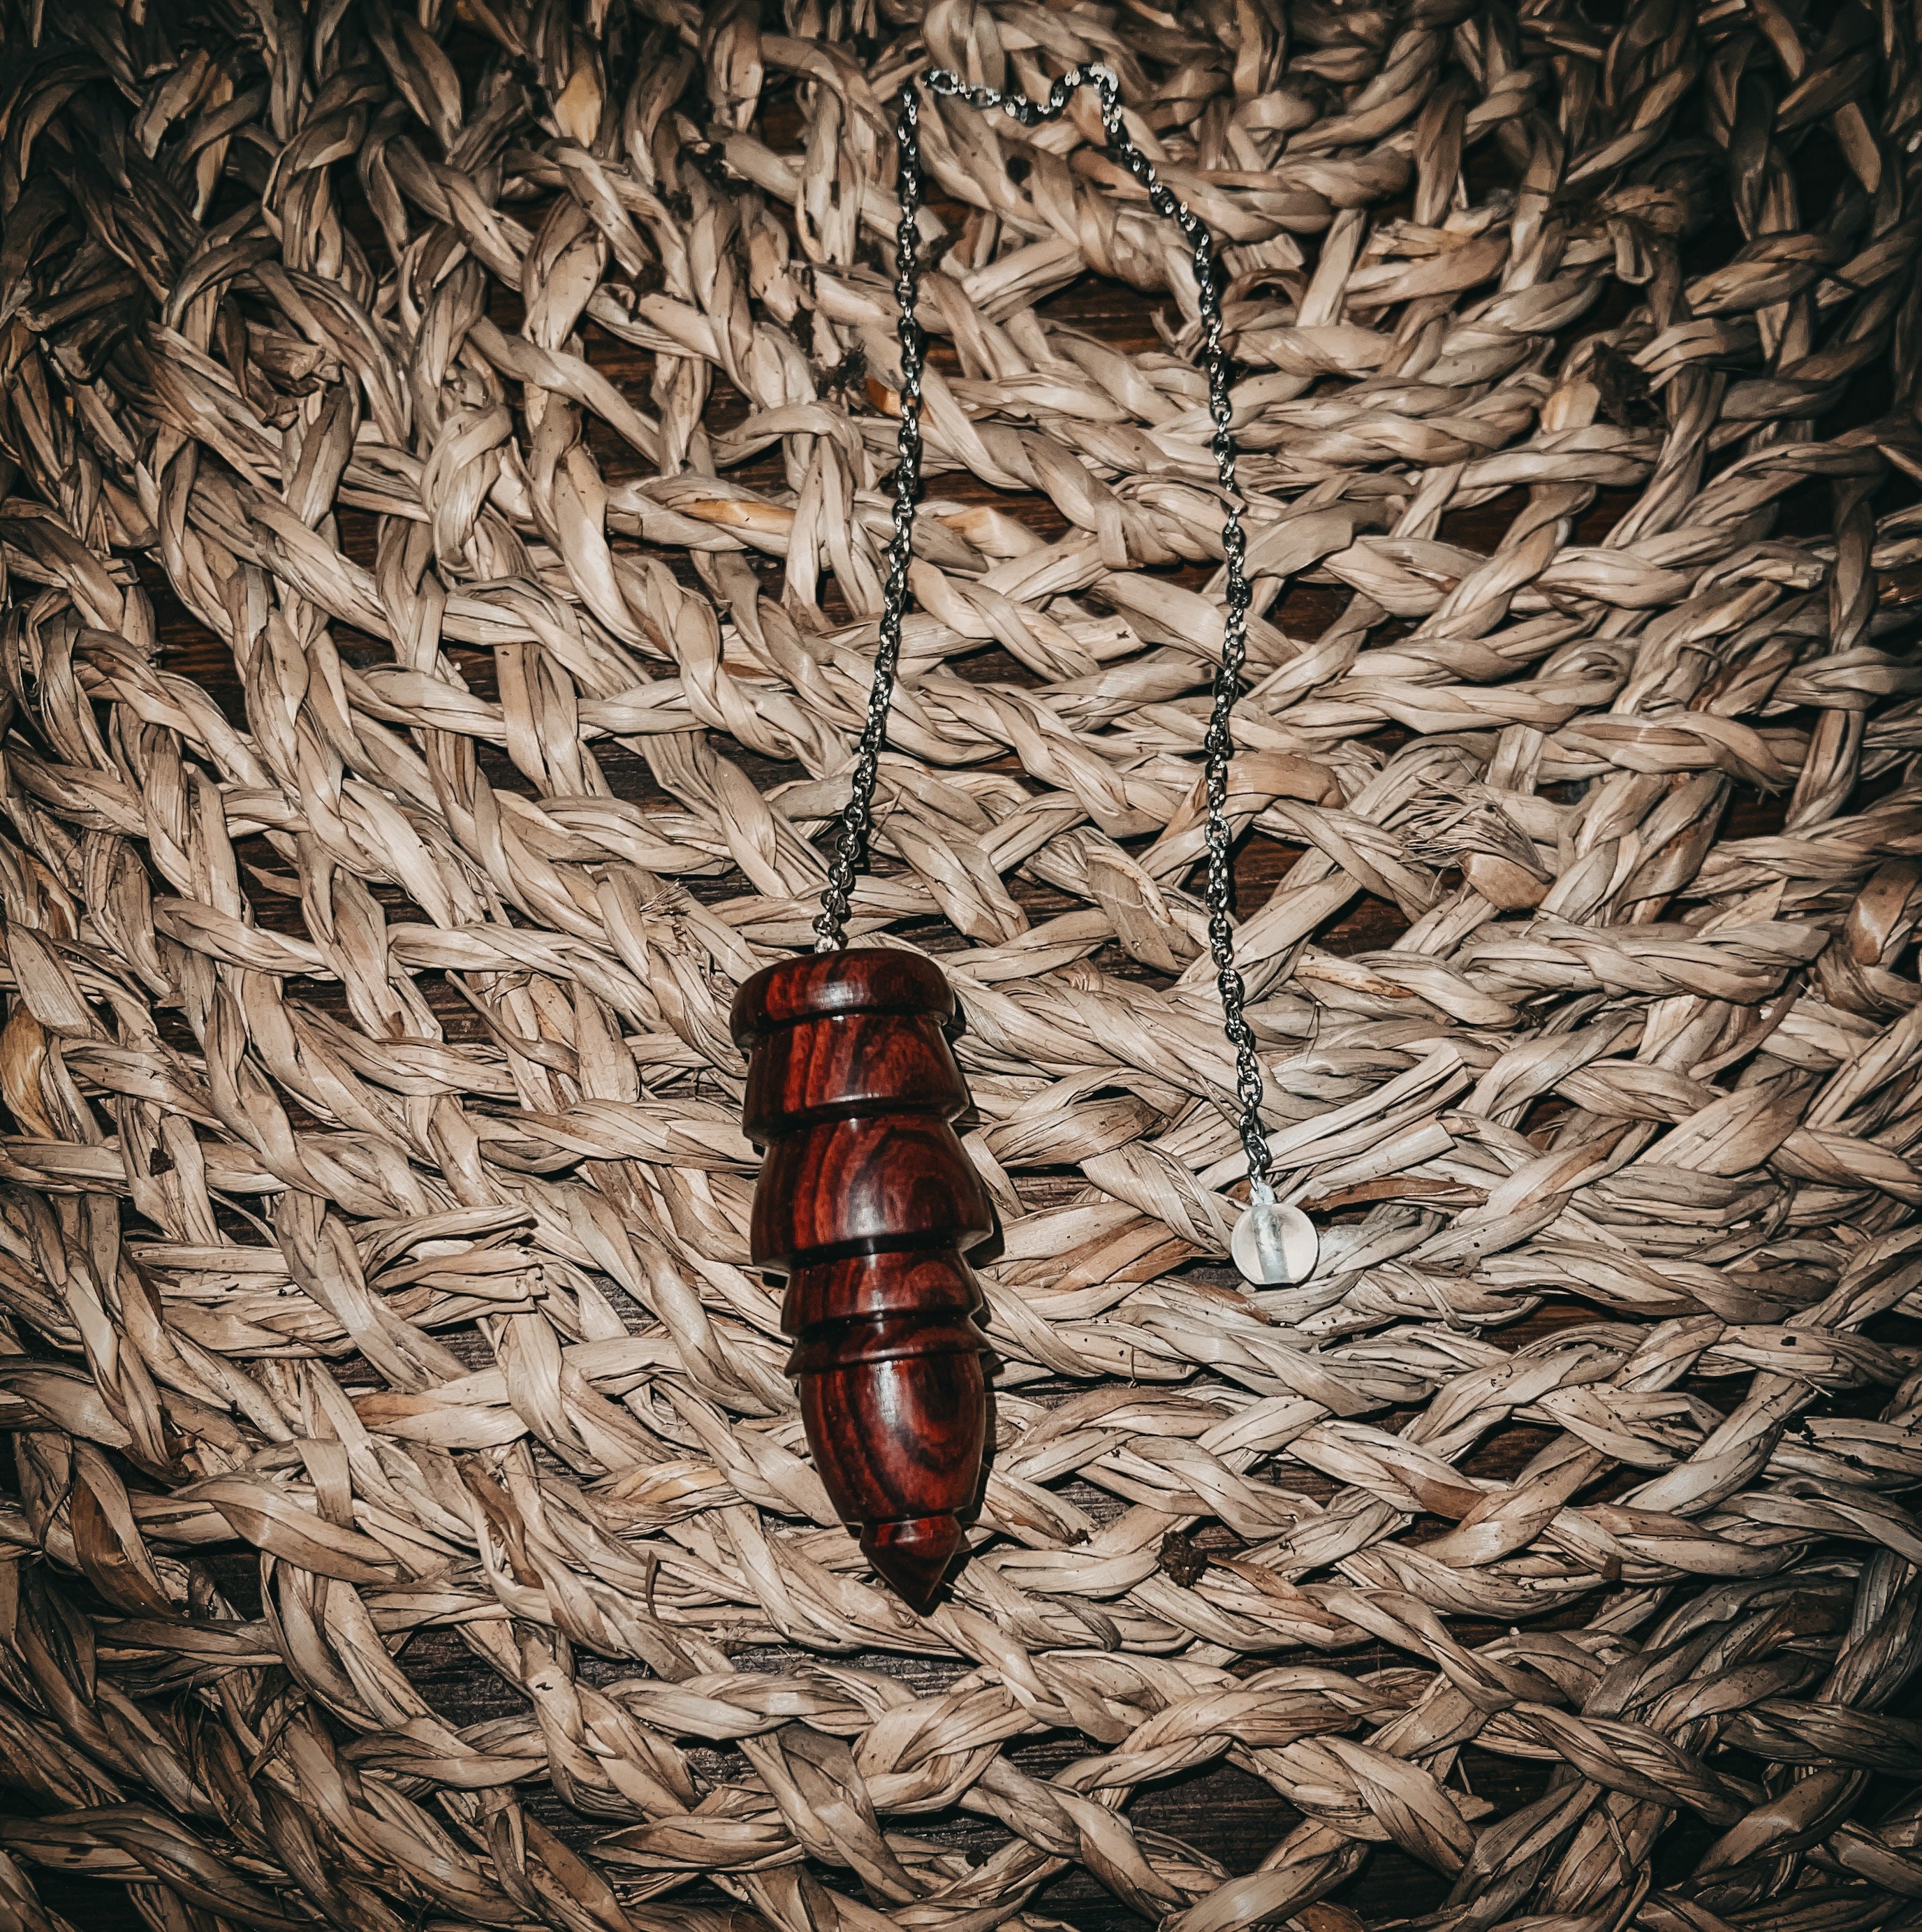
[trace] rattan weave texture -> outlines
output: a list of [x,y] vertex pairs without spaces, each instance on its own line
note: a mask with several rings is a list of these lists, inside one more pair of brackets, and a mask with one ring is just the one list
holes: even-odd
[[[1448,1932],[1830,1932],[1913,1925],[1922,1909],[1922,1726],[1901,1714],[1922,1652],[1922,94],[1913,0],[1810,9],[1792,0],[1636,0],[1597,25],[1574,0],[7,0],[0,110],[0,1927],[47,1932],[40,1866],[118,1880],[156,1932],[332,1925],[351,1932],[983,1932],[1051,1923],[1036,1893],[1075,1864],[1164,1932],[1354,1932],[1340,1902],[1372,1847],[1392,1844],[1451,1885]],[[1102,154],[1087,104],[1030,135],[952,103],[927,104],[927,488],[877,831],[850,928],[868,942],[935,944],[958,992],[977,1115],[967,1142],[1004,1222],[983,1274],[1000,1360],[996,1454],[977,1546],[949,1600],[924,1622],[877,1588],[804,1460],[775,1302],[744,1267],[751,1160],[725,1017],[733,988],[810,940],[868,682],[892,461],[892,129],[883,104],[930,61],[996,86],[1099,59],[1120,78],[1133,136],[1222,244],[1254,590],[1231,792],[1237,833],[1303,850],[1237,931],[1278,1187],[1323,1219],[1307,1283],[1253,1295],[1221,1284],[1245,1171],[1198,891],[1198,774],[1219,610],[1219,496],[1180,242]],[[1252,1871],[1130,1822],[1143,1789],[1225,1758],[1280,1792],[1300,1820]],[[457,1632],[517,1714],[463,1727],[430,1706],[406,1671],[410,1633]],[[1125,352],[1061,320],[1048,298],[1087,274],[1164,298],[1165,352]],[[238,716],[168,665],[155,598],[163,581],[232,656]],[[1548,1768],[1541,1796],[1492,1806],[1466,1774],[1479,1753]],[[1369,896],[1407,929],[1390,948],[1342,957],[1319,942]],[[932,1690],[849,1660],[892,1651],[960,1660]],[[1292,634],[1290,587],[1347,592],[1321,633]],[[1496,1432],[1540,1432],[1511,1473],[1474,1472]],[[1782,801],[1779,832],[1726,830],[1738,795]],[[994,490],[1049,500],[1061,535],[1039,536]],[[1068,1732],[1081,1754],[1045,1778],[1021,1748]],[[605,346],[652,357],[651,387],[610,381]],[[1504,1340],[1547,1296],[1586,1316]],[[1458,512],[1501,519],[1486,550],[1451,541]],[[964,1856],[942,1822],[997,1828],[985,1857]],[[733,1662],[743,1645],[794,1646],[778,1674]],[[763,792],[742,760],[784,760],[802,775]],[[645,760],[645,798],[609,782],[616,754]]]

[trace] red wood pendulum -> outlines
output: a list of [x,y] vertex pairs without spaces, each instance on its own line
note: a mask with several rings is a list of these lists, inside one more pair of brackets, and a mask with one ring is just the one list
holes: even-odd
[[[951,1124],[968,1100],[949,1041],[958,1024],[953,995],[937,966],[911,951],[843,948],[856,868],[866,847],[900,651],[918,484],[923,339],[916,318],[920,180],[916,83],[899,95],[897,255],[901,373],[894,523],[874,676],[812,954],[766,968],[742,985],[732,1010],[732,1036],[749,1058],[743,1128],[766,1154],[751,1216],[754,1264],[787,1279],[782,1324],[798,1343],[790,1361],[811,1449],[831,1501],[878,1573],[916,1610],[928,1610],[965,1539],[961,1518],[978,1496],[987,1438],[986,1342],[974,1320],[982,1300],[963,1256],[993,1230],[989,1196]],[[1228,788],[1231,713],[1245,661],[1247,607],[1227,357],[1211,237],[1127,136],[1114,74],[1093,64],[1070,68],[1038,104],[931,69],[920,78],[936,94],[1004,111],[1029,127],[1058,116],[1080,86],[1096,86],[1109,154],[1135,176],[1156,212],[1177,224],[1193,251],[1219,473],[1230,498],[1222,533],[1226,578],[1222,653],[1206,740],[1210,940],[1237,1075],[1251,1199],[1234,1232],[1234,1256],[1250,1280],[1266,1286],[1303,1278],[1315,1265],[1315,1230],[1298,1208],[1276,1197],[1260,1107],[1264,1083],[1232,953]]]
[[798,1343],[790,1360],[809,1444],[830,1499],[844,1521],[860,1526],[861,1546],[876,1571],[916,1610],[927,1610],[965,1538],[958,1516],[974,1502],[982,1478],[987,1424],[986,1341],[973,1320],[982,1298],[961,1256],[993,1231],[988,1193],[950,1123],[967,1106],[967,1090],[948,1042],[957,1017],[953,996],[938,968],[916,953],[862,948],[781,961],[742,986],[730,1019],[734,1041],[750,1055],[743,1130],[767,1152],[751,1210],[751,1246],[754,1264],[787,1277],[782,1325]]

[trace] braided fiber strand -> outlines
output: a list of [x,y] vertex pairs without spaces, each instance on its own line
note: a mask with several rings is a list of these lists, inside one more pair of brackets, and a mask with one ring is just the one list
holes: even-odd
[[[1042,1932],[1078,1876],[1165,1932],[1880,1932],[1922,1910],[1922,22],[1908,1],[6,0],[0,101],[0,1927],[47,1932],[50,1873],[123,1886],[156,1932],[552,1928],[556,1932]],[[805,1460],[776,1302],[745,1267],[752,1154],[727,1029],[734,987],[817,927],[939,952],[966,1014],[967,1142],[1002,1221],[984,1268],[998,1438],[972,1556],[926,1619],[878,1588]],[[924,94],[920,324],[931,347],[904,396],[893,100],[928,67],[1039,100],[1071,69],[1118,82],[1119,112],[1155,176],[1216,239],[1248,590],[1222,806],[1243,863],[1234,954],[1276,1194],[1321,1219],[1309,1280],[1245,1293],[1220,1265],[1250,1177],[1206,884],[1206,778],[1231,564],[1193,250],[1108,156],[1085,93],[1045,124]],[[1230,1766],[1285,1822],[1234,1866],[1155,1826],[1151,1800]],[[875,753],[872,861],[836,843],[858,784],[890,574],[913,598]],[[1161,352],[1119,346],[1057,299],[1085,278],[1126,285],[1158,317]],[[890,551],[904,416],[922,452],[913,554]],[[440,1708],[413,1665],[453,1651],[491,1714]],[[1359,1910],[1371,1868],[1416,1874],[1398,1911]]]

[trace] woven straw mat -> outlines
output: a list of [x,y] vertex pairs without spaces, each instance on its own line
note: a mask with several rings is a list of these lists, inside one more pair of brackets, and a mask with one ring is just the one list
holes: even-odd
[[[1158,1923],[1165,1932],[1870,1932],[1922,1924],[1922,68],[1915,0],[7,0],[0,61],[0,1928],[58,1932],[64,1913],[157,1932],[987,1932]],[[1195,289],[1178,236],[1105,154],[1087,97],[1032,132],[952,102],[928,105],[928,464],[890,750],[853,927],[940,954],[964,1008],[974,1112],[963,1123],[1004,1227],[983,1274],[997,1374],[996,1448],[973,1555],[925,1620],[889,1595],[834,1518],[805,1452],[775,1302],[746,1263],[742,1064],[725,1032],[733,991],[808,942],[865,700],[880,610],[897,416],[893,96],[930,63],[1034,94],[1077,62],[1117,75],[1132,134],[1222,249],[1255,605],[1228,802],[1243,856],[1237,945],[1267,1082],[1276,1173],[1322,1231],[1313,1276],[1249,1292],[1221,1264],[1244,1181],[1200,888],[1202,728],[1220,641],[1221,500],[1209,448]]]

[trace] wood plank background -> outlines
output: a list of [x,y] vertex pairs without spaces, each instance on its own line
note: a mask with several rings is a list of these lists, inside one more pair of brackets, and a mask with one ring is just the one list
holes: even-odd
[[[1138,1828],[1168,1834],[1236,1872],[1249,1870],[1297,1821],[1297,1814],[1264,1783],[1219,1764],[1139,1793],[1130,1810]],[[457,1726],[511,1713],[520,1700],[449,1633],[427,1630],[406,1640],[403,1664],[436,1712]],[[1128,351],[1161,349],[1153,317],[1165,302],[1087,276],[1042,305],[1040,313]],[[245,724],[238,683],[223,645],[185,614],[153,567],[142,562],[142,578],[160,610],[166,668],[200,682],[236,724]],[[1440,1905],[1447,1882],[1389,1846],[1335,1897],[1372,1925],[1420,1915]],[[1116,1932],[1142,1923],[1090,1878],[1069,1872],[1046,1889],[1030,1910],[1087,1932]],[[118,1887],[37,1870],[42,1898],[85,1932],[115,1932],[135,1919]],[[1550,1770],[1468,1748],[1461,1771],[1470,1788],[1507,1810],[1540,1792]],[[1237,857],[1238,910],[1243,918],[1258,909],[1300,850],[1257,834],[1244,840]],[[1365,898],[1320,939],[1344,956],[1390,946],[1406,923],[1393,904]],[[938,479],[940,496],[996,505],[1051,541],[1064,533],[1065,522],[1047,499],[998,493],[964,474]],[[1269,616],[1293,638],[1312,638],[1337,615],[1349,593],[1342,588],[1298,583]],[[1552,1432],[1519,1423],[1506,1426],[1464,1462],[1478,1476],[1510,1476],[1550,1441]],[[262,841],[238,848],[261,923],[298,931],[298,905],[271,886],[279,862]],[[644,399],[652,358],[589,326],[585,352],[614,383]],[[1519,491],[1447,520],[1440,533],[1447,542],[1490,550],[1519,507]],[[874,1654],[846,1660],[937,1693],[967,1668],[960,1662]],[[1592,1306],[1551,1300],[1498,1335],[1509,1348],[1597,1318]],[[984,1855],[1003,1838],[1000,1828],[958,1813],[915,1821],[919,1834]],[[667,802],[640,758],[604,740],[595,754],[617,795]],[[1025,1742],[1009,1754],[1029,1774],[1042,1778],[1085,1752],[1084,1740],[1066,1732]],[[1724,836],[1750,837],[1780,829],[1784,800],[1744,790],[1732,807]],[[526,1795],[529,1809],[568,1843],[580,1846],[603,1830],[546,1792]],[[1033,684],[1033,674],[999,646],[985,646],[952,668],[978,680]],[[422,984],[451,1038],[477,1036],[478,1017],[436,974]],[[244,1614],[259,1604],[253,1558],[237,1552],[215,1561],[223,1586]],[[720,738],[715,746],[764,789],[806,775]],[[1603,493],[1580,522],[1575,542],[1598,542],[1633,502],[1633,493]],[[769,98],[761,133],[778,151],[798,148],[799,118],[790,96]],[[610,482],[637,472],[636,454],[589,418],[594,450]],[[1784,501],[1785,529],[1825,528],[1825,485]],[[717,371],[706,422],[711,433],[733,427],[748,404]],[[1871,371],[1825,433],[1875,416],[1883,405]],[[448,644],[471,688],[496,698],[490,653]],[[343,541],[359,562],[372,564],[376,531],[371,517],[343,512]],[[1037,919],[1074,903],[1045,885],[1015,878],[1014,896]],[[784,484],[778,452],[729,472],[752,487],[778,491]],[[361,667],[388,658],[386,645],[335,627],[343,656]],[[527,789],[503,752],[481,742],[478,757],[496,787]],[[1122,1506],[1106,1492],[1076,1481],[1066,1488],[1079,1508],[1104,1520]],[[742,1668],[778,1672],[806,1653],[772,1646],[741,1653]],[[633,1676],[636,1665],[579,1654],[576,1668],[592,1684]],[[961,943],[938,919],[896,928],[932,950]],[[686,882],[703,898],[726,898],[751,890],[739,874]],[[1664,1850],[1684,1870],[1711,1834],[1681,1828]],[[1111,946],[1096,961],[1105,971],[1153,983],[1155,975]],[[491,1360],[479,1336],[457,1331],[440,1337],[478,1367]],[[723,1780],[745,1769],[738,1753],[696,1754],[707,1774]],[[1344,1653],[1342,1666],[1357,1672],[1405,1660],[1386,1651]],[[1922,1342],[1922,1325],[1891,1318],[1873,1330],[1883,1341]],[[1204,1524],[1192,1538],[1201,1552],[1237,1546],[1224,1526]],[[1335,1486],[1307,1470],[1291,1469],[1291,1486],[1324,1501]],[[493,316],[504,328],[518,327],[518,297],[496,288]],[[340,988],[316,982],[301,997],[346,1016]],[[720,1892],[703,1883],[673,1895],[684,1904],[727,1904]],[[1456,1635],[1471,1646],[1498,1634],[1494,1627],[1457,1622]],[[1066,1194],[1082,1184],[1066,1174],[1023,1192]],[[1023,1394],[1040,1401],[1072,1392],[1066,1384],[1028,1384]],[[748,554],[778,596],[780,563]],[[1686,1385],[1720,1406],[1729,1399],[1723,1384]],[[685,582],[698,586],[684,554],[662,553]],[[1205,584],[1209,572],[1193,567],[1173,574],[1191,589]],[[956,232],[967,211],[935,202],[936,209]],[[1249,1668],[1321,1658],[1266,1655]],[[934,360],[956,371],[951,349],[937,341]],[[1407,734],[1391,727],[1374,741],[1390,748]],[[367,223],[361,240],[378,260],[379,233]],[[1585,333],[1619,318],[1606,313],[1584,319]],[[337,170],[343,202],[355,191],[345,167]],[[1865,1412],[1880,1408],[1880,1391],[1864,1392]],[[175,1044],[198,1051],[181,1024]],[[1390,1414],[1379,1424],[1398,1429],[1407,1417]],[[829,593],[827,615],[847,620]],[[398,894],[373,889],[397,908]],[[1700,244],[1715,259],[1717,237]],[[336,1366],[352,1382],[352,1360]]]

